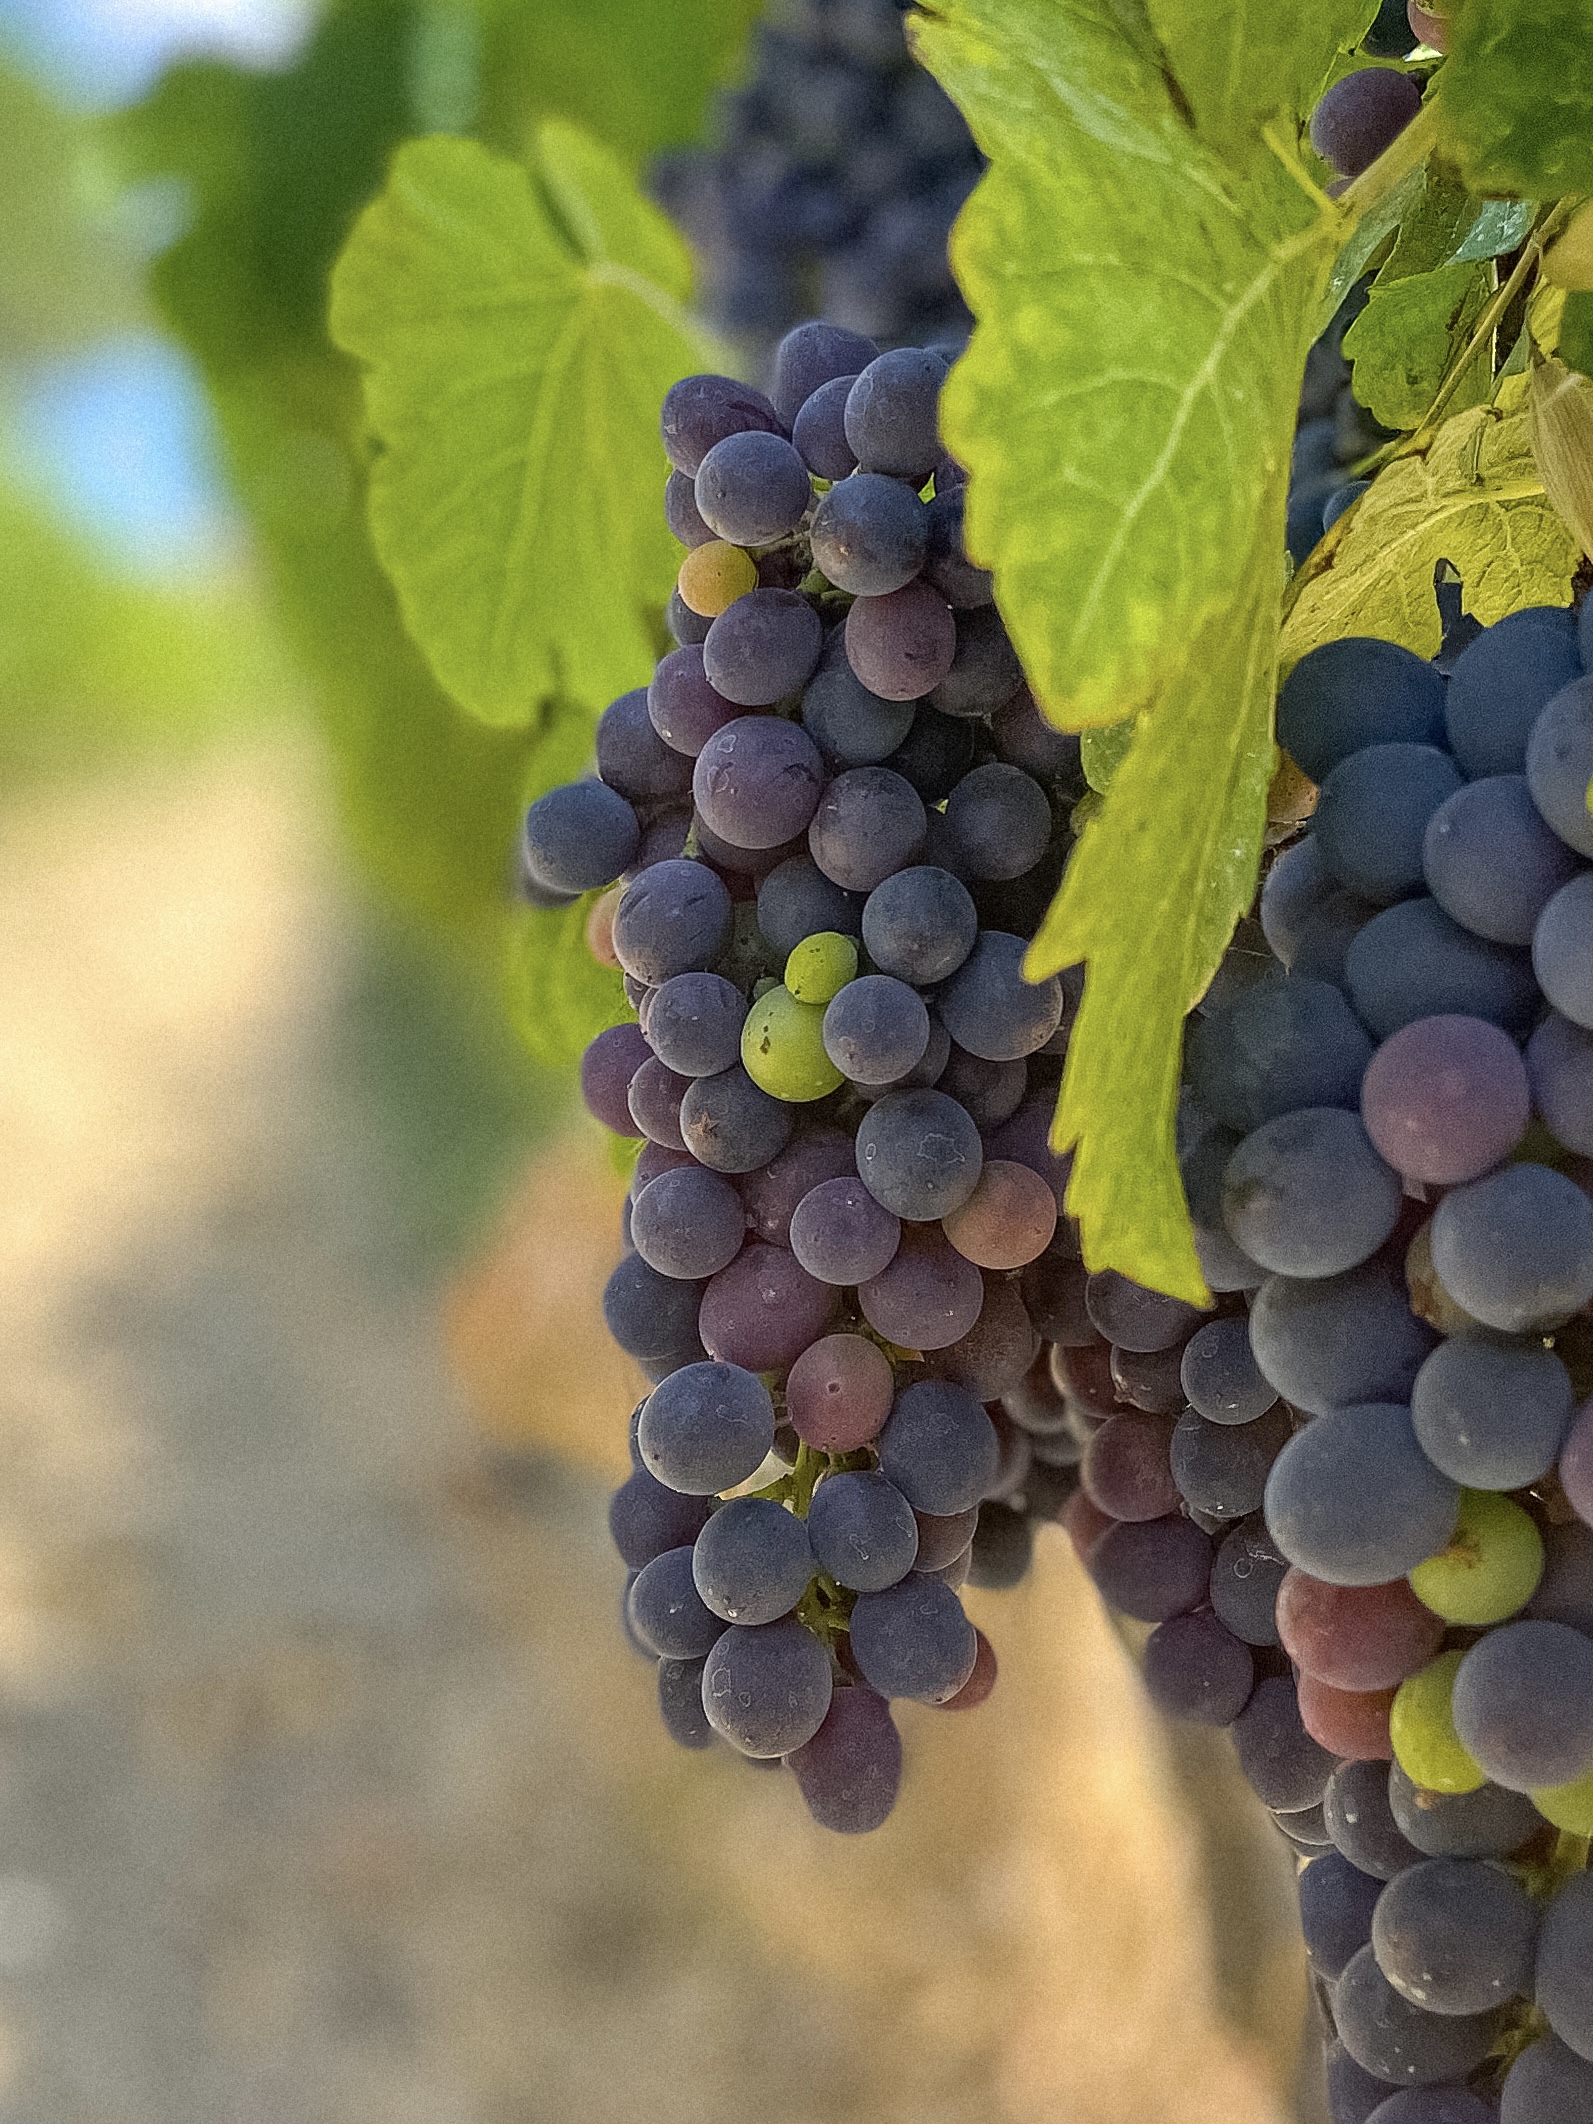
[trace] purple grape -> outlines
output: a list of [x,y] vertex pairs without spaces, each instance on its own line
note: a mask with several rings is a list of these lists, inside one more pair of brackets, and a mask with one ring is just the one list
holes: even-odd
[[796,449],[780,435],[754,430],[734,434],[715,444],[704,457],[695,475],[694,491],[698,512],[718,538],[746,547],[768,544],[797,529],[813,497],[808,471]]
[[834,1690],[827,1716],[815,1736],[786,1758],[813,1820],[821,1827],[843,1834],[865,1833],[879,1827],[892,1811],[900,1783],[902,1747],[887,1701],[861,1684]]
[[846,621],[846,651],[855,674],[872,692],[891,700],[916,700],[930,693],[948,675],[955,657],[957,640],[955,619],[944,599],[926,582],[919,578],[885,595],[861,597],[854,602]]
[[659,1175],[640,1191],[631,1206],[632,1239],[641,1258],[667,1276],[706,1279],[729,1265],[739,1251],[746,1230],[742,1200],[733,1186],[720,1176],[694,1165]]
[[1310,122],[1311,145],[1340,177],[1354,177],[1369,168],[1420,111],[1422,99],[1420,83],[1408,76],[1383,68],[1363,68],[1340,79],[1326,92],[1317,105]]
[[883,1271],[894,1256],[900,1239],[900,1222],[874,1198],[856,1174],[822,1181],[803,1197],[790,1219],[790,1246],[802,1266],[825,1283],[840,1286],[865,1284]]
[[861,472],[836,484],[819,500],[810,530],[814,563],[835,586],[856,596],[879,596],[902,588],[918,574],[927,552],[927,508],[909,484],[873,472]]
[[861,370],[847,400],[844,419],[846,437],[864,470],[888,474],[921,487],[934,471],[942,451],[938,431],[938,401],[947,366],[927,349],[904,347],[878,356]]
[[761,392],[734,379],[716,374],[698,374],[683,379],[670,388],[662,405],[660,423],[665,452],[678,473],[694,477],[705,456],[718,443],[733,435],[759,431],[778,436],[782,431],[782,423],[773,405]]
[[723,882],[704,864],[685,859],[658,862],[636,876],[626,887],[613,920],[612,937],[615,954],[625,971],[655,987],[678,973],[704,970],[721,950],[730,932],[731,901]]
[[1428,821],[1423,847],[1423,867],[1428,888],[1446,913],[1470,932],[1504,945],[1530,945],[1537,919],[1557,891],[1575,876],[1580,867],[1575,854],[1548,827],[1533,802],[1524,776],[1512,774],[1469,783],[1444,802]]
[[737,717],[737,705],[715,690],[705,673],[703,644],[693,642],[668,653],[659,661],[646,695],[649,719],[661,740],[674,752],[694,759],[714,732]]
[[741,849],[762,850],[784,845],[807,828],[824,786],[824,766],[817,749],[800,726],[777,717],[748,716],[726,724],[706,741],[693,772],[693,790],[698,812],[712,831]]
[[818,663],[823,644],[823,625],[814,609],[797,590],[759,587],[739,598],[714,620],[702,646],[704,673],[718,694],[744,708],[770,706],[803,687]]
[[802,323],[786,334],[775,351],[771,397],[779,418],[789,425],[819,387],[845,375],[857,375],[879,352],[871,339],[824,322]]
[[844,420],[845,403],[856,375],[848,374],[830,379],[808,395],[797,413],[792,426],[792,441],[812,476],[833,482],[843,480],[856,469],[857,457],[845,435]]
[[834,779],[823,792],[809,827],[809,848],[814,862],[827,878],[848,891],[868,893],[912,859],[923,839],[926,824],[923,803],[908,782],[885,766],[868,766],[848,770]]

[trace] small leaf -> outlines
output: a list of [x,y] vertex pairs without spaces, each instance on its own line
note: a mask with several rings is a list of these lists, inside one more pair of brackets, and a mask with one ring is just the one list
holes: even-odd
[[1363,215],[1336,258],[1313,322],[1313,338],[1326,330],[1356,282],[1360,280],[1377,252],[1400,227],[1406,214],[1419,204],[1425,191],[1426,169],[1420,164]]
[[1449,560],[1464,580],[1466,609],[1486,626],[1521,606],[1569,603],[1578,557],[1574,541],[1549,503],[1534,462],[1524,379],[1510,379],[1493,406],[1474,408],[1444,422],[1426,448],[1397,458],[1383,469],[1355,509],[1328,533],[1295,583],[1295,600],[1283,633],[1282,662],[1288,667],[1323,641],[1350,634],[1370,635],[1400,643],[1426,658],[1438,652],[1442,631],[1431,586],[1438,561]]
[[991,166],[953,230],[953,265],[979,323],[941,402],[949,445],[971,469],[967,522],[970,547],[996,574],[998,599],[1035,691],[1053,718],[1073,728],[1113,722],[1152,702],[1184,665],[1194,641],[1239,593],[1258,518],[1287,461],[1311,321],[1343,223],[1271,152],[1247,163],[1243,181],[1193,133],[1161,60],[1131,9],[1099,0],[941,0],[916,26],[918,48],[963,109]]
[[1297,123],[1315,104],[1339,55],[1357,45],[1376,12],[1375,0],[1321,0],[1311,8],[1281,7],[1269,0],[1148,0],[1150,20],[1202,135],[1229,158],[1242,161],[1262,148],[1262,124],[1275,115]]
[[1280,489],[1250,553],[1243,596],[1207,627],[1183,675],[1137,727],[1133,744],[1076,848],[1058,896],[1028,956],[1035,977],[1084,960],[1087,970],[1083,1001],[1072,1033],[1053,1143],[1076,1148],[1067,1206],[1081,1221],[1085,1260],[1200,1304],[1210,1299],[1195,1255],[1174,1141],[1183,1016],[1204,991],[1253,893],[1275,755],[1270,728],[1275,670],[1276,551],[1282,537]]
[[512,1022],[534,1060],[553,1067],[564,1067],[577,1060],[589,1041],[608,1026],[625,1022],[634,1015],[625,997],[620,974],[594,961],[586,942],[586,924],[595,895],[589,893],[562,910],[526,913],[511,931],[506,985]]
[[1451,51],[1442,71],[1441,103],[1448,147],[1473,191],[1556,199],[1568,193],[1593,190],[1593,41],[1584,9],[1543,4],[1543,0],[1468,0],[1454,15]]
[[542,195],[522,168],[466,139],[435,137],[409,142],[395,156],[386,189],[358,220],[332,277],[332,337],[366,364],[366,416],[381,448],[371,476],[371,531],[410,628],[447,691],[486,723],[522,727],[556,691],[594,709],[650,675],[654,644],[646,617],[667,599],[679,558],[656,501],[666,466],[657,437],[657,408],[666,389],[705,355],[672,294],[645,275],[662,268],[680,285],[679,246],[605,151],[557,126],[546,131]]
[[[1491,267],[1477,264],[1451,264],[1403,278],[1375,282],[1366,306],[1344,337],[1344,354],[1353,361],[1354,394],[1384,426],[1400,430],[1414,429],[1422,422],[1454,360],[1462,354],[1490,292]],[[1457,395],[1461,410],[1486,396],[1492,383],[1484,347],[1470,361]]]
[[1463,263],[1492,258],[1516,249],[1526,239],[1538,209],[1533,201],[1509,199],[1485,201],[1470,232],[1453,254],[1450,263]]

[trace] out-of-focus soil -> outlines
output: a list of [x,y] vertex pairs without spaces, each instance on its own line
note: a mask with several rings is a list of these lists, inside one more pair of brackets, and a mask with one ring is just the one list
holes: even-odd
[[0,834],[0,1321],[0,2124],[912,2124],[1285,2124],[1303,1990],[1287,1858],[1210,1735],[1170,1743],[1059,1534],[1019,1593],[970,1597],[1003,1662],[993,1702],[967,1717],[906,1708],[907,1790],[890,1825],[856,1843],[811,1828],[785,1775],[673,1749],[653,1716],[650,1674],[621,1641],[602,1510],[637,1380],[603,1341],[595,1303],[615,1246],[620,1181],[584,1123],[548,1142],[445,1296],[407,1247],[409,1177],[348,1065],[347,1016],[365,969],[362,923],[332,858],[314,758],[282,739],[80,790],[12,798]]

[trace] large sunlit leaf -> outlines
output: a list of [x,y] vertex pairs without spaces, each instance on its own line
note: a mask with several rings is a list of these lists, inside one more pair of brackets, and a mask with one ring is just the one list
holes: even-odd
[[1537,0],[1470,0],[1455,12],[1450,55],[1442,71],[1441,101],[1447,144],[1474,191],[1552,200],[1569,192],[1593,191],[1593,38],[1585,9]]

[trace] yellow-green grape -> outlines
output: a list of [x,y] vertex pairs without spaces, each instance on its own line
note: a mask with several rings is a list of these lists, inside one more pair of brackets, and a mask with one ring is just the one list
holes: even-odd
[[1593,1837],[1593,1771],[1589,1771],[1580,1778],[1567,1784],[1533,1791],[1530,1796],[1539,1813],[1556,1828],[1581,1836]]
[[1454,1680],[1464,1653],[1456,1651],[1441,1654],[1400,1686],[1395,1696],[1389,1722],[1395,1758],[1413,1783],[1430,1791],[1455,1794],[1473,1791],[1485,1784],[1485,1775],[1461,1743],[1453,1726],[1452,1703]]
[[755,1083],[772,1096],[791,1103],[805,1103],[822,1098],[841,1084],[844,1079],[825,1051],[822,1038],[823,1008],[797,1001],[784,986],[776,986],[754,1002],[743,1025],[741,1047],[743,1065]]
[[786,962],[784,978],[787,989],[800,1003],[824,1007],[845,986],[856,977],[858,964],[857,948],[853,939],[836,932],[817,932],[802,940],[791,952]]
[[757,565],[743,548],[715,539],[690,550],[681,564],[676,584],[683,602],[700,617],[716,618],[742,595],[757,587]]
[[1518,1503],[1498,1492],[1463,1489],[1456,1529],[1447,1547],[1409,1572],[1410,1586],[1425,1606],[1449,1623],[1478,1627],[1500,1622],[1520,1611],[1536,1592],[1544,1567],[1544,1545],[1534,1520]]

